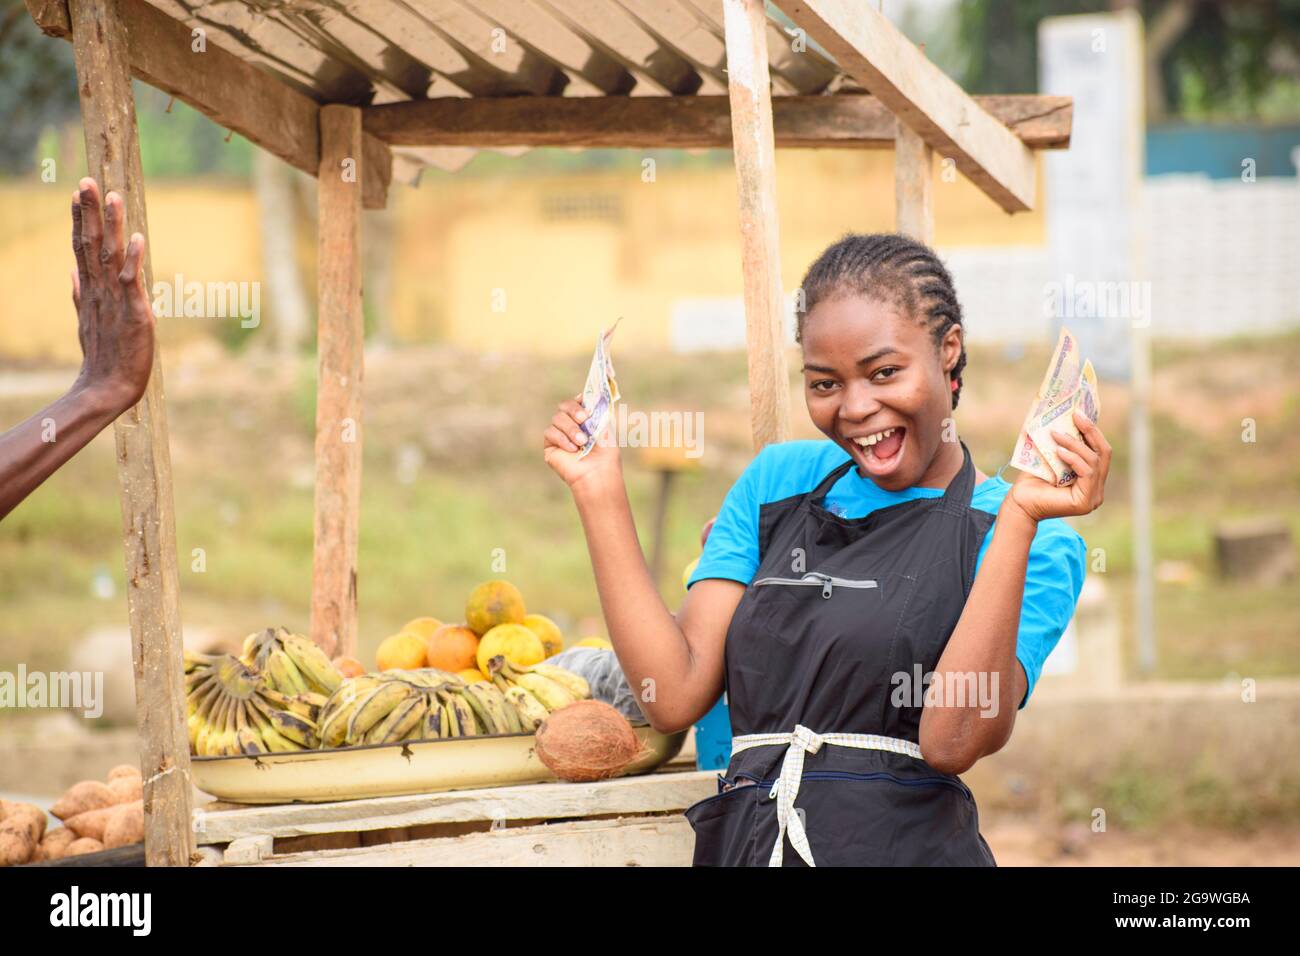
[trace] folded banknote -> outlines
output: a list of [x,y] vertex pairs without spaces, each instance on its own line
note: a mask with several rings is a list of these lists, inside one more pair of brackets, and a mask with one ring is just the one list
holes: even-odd
[[1062,328],[1050,363],[1037,395],[1022,425],[1011,461],[1012,466],[1035,475],[1056,485],[1069,485],[1077,476],[1060,458],[1050,432],[1056,430],[1081,438],[1072,413],[1078,408],[1092,423],[1098,420],[1100,409],[1099,392],[1095,372],[1089,360],[1081,360],[1078,341],[1067,329]]

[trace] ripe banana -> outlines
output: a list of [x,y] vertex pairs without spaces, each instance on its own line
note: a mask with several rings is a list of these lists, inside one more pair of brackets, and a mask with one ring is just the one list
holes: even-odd
[[393,743],[399,741],[409,733],[412,727],[416,726],[422,721],[427,710],[427,698],[422,694],[413,694],[396,706],[387,716],[368,731],[365,740],[367,744]]
[[422,731],[422,739],[428,740],[442,738],[443,717],[444,707],[435,699],[429,701],[424,719]]
[[284,737],[309,749],[316,749],[319,745],[320,741],[316,731],[316,725],[304,717],[272,708],[259,697],[252,698],[253,706],[257,707],[270,722],[274,729]]
[[486,701],[479,695],[473,692],[469,685],[455,690],[473,710],[483,733],[490,735],[508,732],[497,722],[495,711],[487,705]]
[[256,705],[249,709],[249,716],[256,727],[268,751],[273,753],[284,752],[296,752],[305,749],[302,745],[291,740],[279,733]]
[[289,695],[304,693],[310,690],[306,681],[288,654],[282,648],[278,647],[268,653],[265,660],[264,670],[274,689]]
[[319,719],[322,707],[326,700],[323,695],[314,693],[287,695],[268,687],[262,687],[259,692],[260,696],[274,708],[291,712],[307,718],[315,723]]
[[511,684],[498,672],[494,677],[507,701],[513,705],[518,713],[525,732],[533,732],[549,715],[547,708],[528,690],[517,684]]
[[564,687],[576,700],[589,699],[591,695],[590,686],[587,680],[580,675],[553,664],[547,664],[543,662],[532,666],[528,671],[547,678]]
[[575,698],[565,688],[555,681],[536,673],[519,673],[514,679],[517,684],[532,693],[546,708],[548,712],[556,710],[575,702]]
[[350,719],[347,729],[346,740],[351,743],[360,743],[369,730],[392,711],[401,702],[413,692],[411,686],[403,681],[390,681],[382,684],[366,694],[357,706]]
[[308,690],[317,691],[326,695],[333,693],[343,681],[342,676],[322,649],[313,641],[301,635],[295,634],[281,628],[278,635],[282,648],[300,674],[310,686]]
[[448,689],[436,691],[438,697],[450,714],[451,736],[461,737],[478,735],[480,731],[472,708],[462,696]]

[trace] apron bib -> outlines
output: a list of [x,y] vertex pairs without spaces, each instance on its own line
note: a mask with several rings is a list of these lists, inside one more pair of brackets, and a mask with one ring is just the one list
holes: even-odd
[[996,516],[970,506],[976,471],[963,441],[963,465],[942,496],[914,499],[849,520],[824,509],[823,498],[854,464],[850,459],[826,476],[812,492],[761,505],[759,528],[760,566],[733,615],[725,643],[725,677],[735,749],[717,795],[695,803],[685,813],[696,834],[694,865],[997,865],[979,830],[974,796],[958,776],[935,771],[919,756],[922,678],[933,671],[960,616],[973,581],[979,549]]

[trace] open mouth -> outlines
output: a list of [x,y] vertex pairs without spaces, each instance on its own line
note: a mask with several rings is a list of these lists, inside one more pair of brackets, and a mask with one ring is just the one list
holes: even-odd
[[847,440],[857,449],[860,459],[869,473],[879,476],[891,471],[899,464],[905,438],[906,429],[902,427],[892,427],[864,435],[851,437]]

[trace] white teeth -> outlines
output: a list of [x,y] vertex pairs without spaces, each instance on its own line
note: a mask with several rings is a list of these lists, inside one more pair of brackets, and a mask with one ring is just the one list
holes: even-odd
[[853,439],[860,447],[868,447],[893,434],[897,429],[891,428],[869,436],[859,437]]

